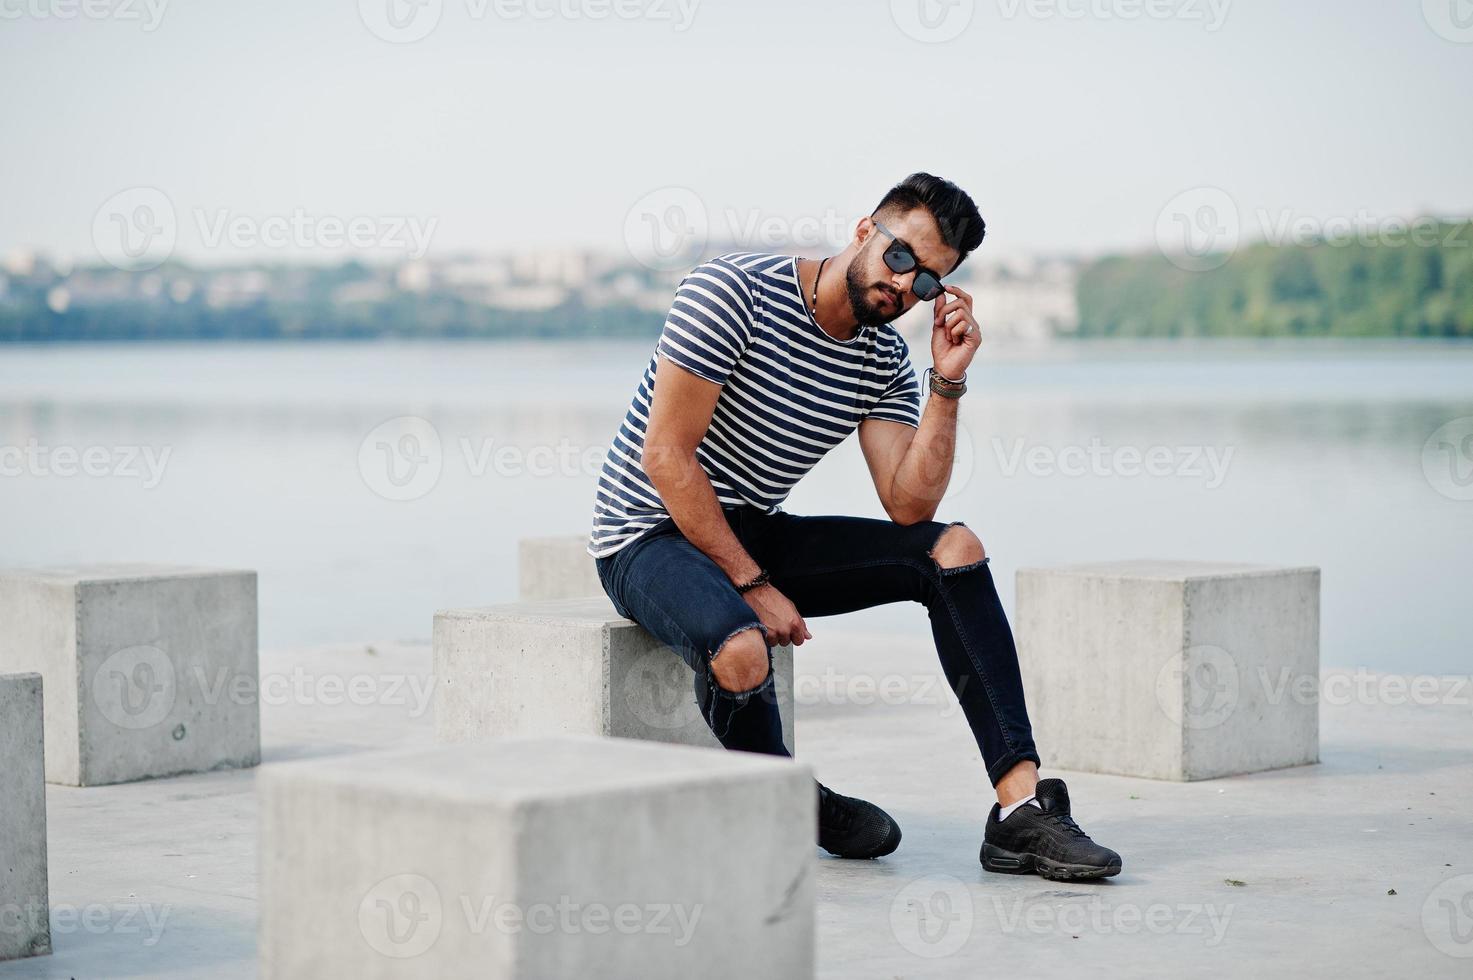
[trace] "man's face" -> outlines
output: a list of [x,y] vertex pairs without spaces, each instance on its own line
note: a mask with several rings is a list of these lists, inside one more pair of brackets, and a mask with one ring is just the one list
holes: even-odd
[[923,208],[918,207],[902,215],[882,214],[877,217],[898,239],[911,248],[919,267],[903,273],[891,272],[882,255],[894,242],[867,217],[861,222],[857,233],[865,239],[846,272],[846,287],[854,315],[859,324],[876,326],[891,322],[912,308],[919,300],[912,290],[913,279],[921,266],[940,276],[950,273],[960,254],[944,243],[935,219]]

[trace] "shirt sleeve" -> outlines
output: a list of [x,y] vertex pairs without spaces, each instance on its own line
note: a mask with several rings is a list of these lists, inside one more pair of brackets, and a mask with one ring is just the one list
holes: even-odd
[[741,270],[716,258],[698,266],[680,283],[657,346],[657,352],[684,369],[714,383],[724,385],[741,355],[751,343],[753,331],[753,304],[750,286]]
[[920,387],[909,357],[908,346],[901,338],[900,343],[901,360],[893,380],[877,402],[870,410],[867,417],[899,422],[918,428],[920,424]]

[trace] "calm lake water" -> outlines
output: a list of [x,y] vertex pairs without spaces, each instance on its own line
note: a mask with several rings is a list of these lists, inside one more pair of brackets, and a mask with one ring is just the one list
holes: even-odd
[[[247,566],[260,572],[262,643],[271,648],[334,641],[426,638],[434,609],[514,598],[516,541],[523,536],[587,532],[597,466],[653,347],[652,341],[569,344],[426,344],[0,347],[0,564],[23,565],[124,560]],[[1413,672],[1468,673],[1472,660],[1467,628],[1473,518],[1473,346],[1089,345],[985,353],[974,366],[952,486],[937,519],[966,521],[985,540],[1010,608],[1013,572],[1020,566],[1138,557],[1209,559],[1317,565],[1323,569],[1323,663]],[[784,505],[791,512],[884,516],[853,437],[815,468]],[[829,621],[847,628],[929,633],[921,606],[897,605]]]

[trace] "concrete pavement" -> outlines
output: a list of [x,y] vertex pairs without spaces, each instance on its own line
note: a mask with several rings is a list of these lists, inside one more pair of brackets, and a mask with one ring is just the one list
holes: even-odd
[[[1319,765],[1190,784],[1064,772],[1083,828],[1125,857],[1121,876],[1092,886],[988,874],[977,861],[982,821],[992,799],[975,746],[954,701],[943,691],[922,616],[904,641],[844,630],[842,621],[816,620],[814,639],[796,651],[801,755],[834,790],[875,800],[895,815],[905,834],[898,852],[877,862],[847,862],[820,856],[817,879],[820,977],[1065,976],[1176,977],[1195,971],[1246,977],[1321,975],[1468,977],[1473,964],[1473,686],[1444,683],[1435,697],[1416,698],[1384,679],[1327,671]],[[235,770],[113,786],[47,787],[54,956],[0,964],[0,979],[48,977],[254,978],[257,916],[255,771]],[[261,653],[263,763],[432,743],[428,645],[389,644]]]

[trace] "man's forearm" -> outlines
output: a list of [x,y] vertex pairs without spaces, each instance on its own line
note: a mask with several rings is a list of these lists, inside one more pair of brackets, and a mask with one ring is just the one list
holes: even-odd
[[647,454],[661,460],[658,465],[651,467],[647,459],[646,469],[667,510],[684,536],[718,565],[734,584],[749,581],[761,571],[760,567],[741,544],[728,523],[710,480],[692,451],[669,451]]
[[920,426],[897,467],[892,489],[896,512],[904,517],[903,523],[914,523],[933,519],[948,486],[954,463],[958,406],[959,400],[932,394],[927,399]]

